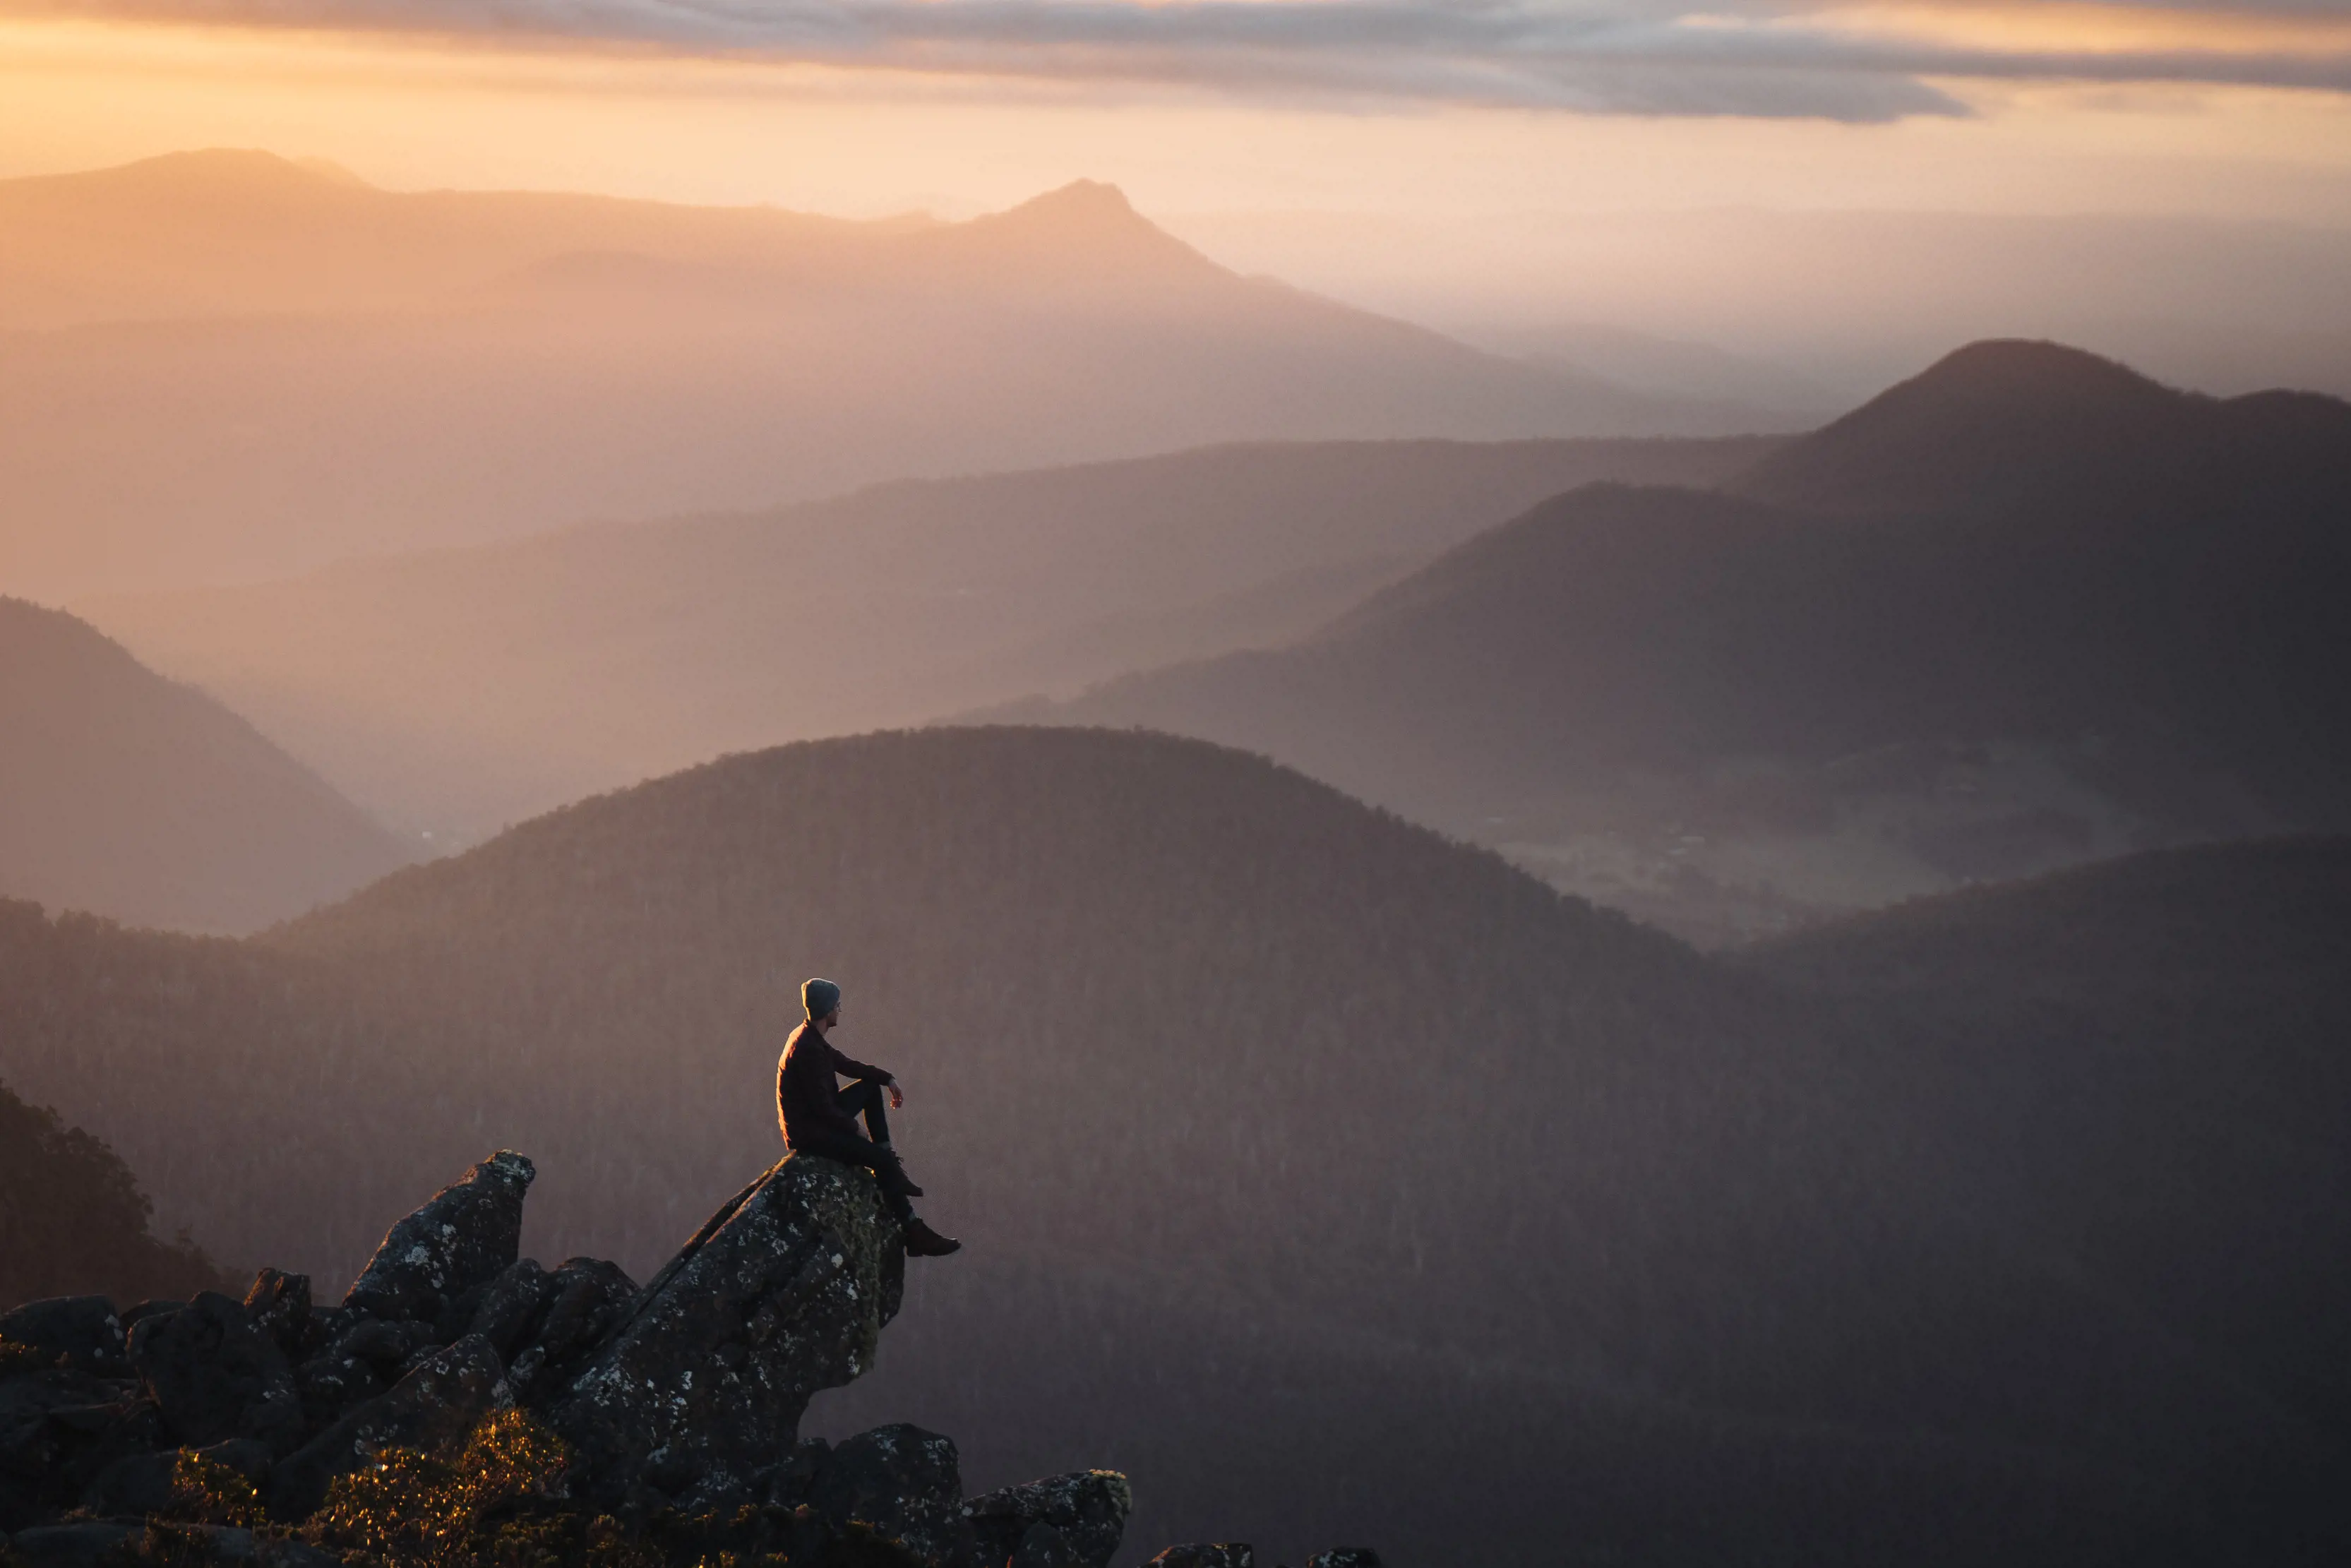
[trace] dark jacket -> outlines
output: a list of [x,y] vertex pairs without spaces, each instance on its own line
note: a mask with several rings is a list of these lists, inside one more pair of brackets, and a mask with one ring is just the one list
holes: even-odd
[[840,1108],[837,1076],[892,1082],[891,1072],[851,1060],[835,1049],[811,1023],[804,1022],[791,1035],[779,1061],[778,1079],[778,1116],[787,1147],[798,1148],[808,1138],[862,1137],[855,1118]]

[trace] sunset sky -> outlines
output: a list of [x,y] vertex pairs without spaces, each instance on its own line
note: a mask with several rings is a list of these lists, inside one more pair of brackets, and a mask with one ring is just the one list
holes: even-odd
[[1296,210],[1434,214],[1744,204],[2014,212],[2156,212],[2351,224],[2351,15],[2333,0],[2209,5],[2007,4],[1988,0],[1846,5],[1732,0],[1702,9],[1656,0],[1532,4],[1360,0],[0,0],[0,175],[65,171],[201,145],[248,145],[335,160],[381,184],[553,186],[858,213],[920,205],[952,214],[1005,204],[1081,175],[1116,181],[1155,213]]
[[1228,265],[1470,337],[1580,322],[1705,343],[1806,368],[1825,404],[1863,394],[1956,342],[1988,334],[2058,336],[2212,392],[2282,384],[2351,389],[2351,307],[2335,281],[2351,263],[2351,10],[2340,0],[2018,4],[2009,0],[1723,0],[1703,10],[1669,0],[0,0],[0,177],[89,169],[196,147],[245,147],[329,162],[381,187],[561,189],[872,216],[918,210],[959,219],[1085,178],[1118,183],[1143,213]]

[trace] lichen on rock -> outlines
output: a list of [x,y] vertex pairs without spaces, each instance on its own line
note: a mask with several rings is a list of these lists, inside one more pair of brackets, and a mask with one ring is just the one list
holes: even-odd
[[517,1260],[525,1196],[536,1176],[531,1160],[513,1151],[498,1151],[393,1226],[345,1298],[345,1306],[380,1318],[433,1320],[455,1298],[487,1285]]
[[882,1329],[899,1309],[904,1261],[902,1237],[871,1176],[829,1160],[791,1155],[722,1207],[637,1298],[628,1316],[575,1378],[544,1401],[549,1421],[580,1455],[590,1492],[633,1507],[711,1507],[757,1497],[797,1440],[799,1421],[814,1393],[846,1384],[872,1366]]

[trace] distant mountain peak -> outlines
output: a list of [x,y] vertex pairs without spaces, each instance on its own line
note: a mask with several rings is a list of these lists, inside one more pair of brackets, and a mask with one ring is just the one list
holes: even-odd
[[2034,340],[1985,340],[1957,349],[1918,375],[1883,394],[1877,402],[1898,397],[1935,397],[2030,402],[2126,400],[2144,404],[2172,402],[2182,395],[2119,362],[2057,342]]
[[94,172],[103,177],[137,184],[314,188],[324,185],[370,189],[356,174],[325,160],[288,158],[265,149],[210,148],[162,154]]
[[1020,214],[1067,219],[1144,221],[1120,186],[1089,179],[1080,179],[1039,195],[1007,211],[1006,216]]
[[1171,268],[1180,272],[1223,274],[1226,270],[1139,213],[1118,185],[1081,179],[1000,212],[960,226],[963,233],[985,246],[1008,249],[1041,259],[1074,263],[1086,271],[1107,266],[1129,275],[1141,267]]
[[2077,498],[2144,480],[2148,460],[2174,443],[2210,401],[2170,389],[2114,361],[2054,342],[2000,339],[1970,344],[1813,434],[1768,456],[1735,488],[1761,499],[1827,511],[1995,510],[2062,493]]

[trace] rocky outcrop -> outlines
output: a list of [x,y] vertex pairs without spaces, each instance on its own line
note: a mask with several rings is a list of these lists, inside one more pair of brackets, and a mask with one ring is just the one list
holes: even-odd
[[128,1358],[172,1437],[183,1447],[201,1447],[236,1437],[256,1438],[283,1452],[299,1443],[303,1423],[300,1401],[284,1352],[238,1301],[207,1291],[178,1310],[156,1313],[139,1322],[129,1337]]
[[[810,1568],[1110,1568],[1134,1501],[1125,1476],[1083,1470],[964,1499],[956,1446],[945,1436],[898,1424],[829,1445],[798,1436],[810,1397],[869,1371],[903,1294],[904,1242],[869,1173],[813,1157],[788,1157],[726,1203],[643,1291],[612,1263],[575,1257],[550,1271],[517,1254],[530,1161],[506,1151],[482,1162],[394,1227],[340,1306],[317,1307],[307,1278],[264,1269],[243,1302],[214,1292],[122,1310],[96,1296],[29,1303],[0,1320],[0,1527],[30,1568],[99,1568],[99,1560],[328,1568],[332,1560],[286,1535],[343,1476],[392,1448],[440,1448],[464,1438],[492,1410],[519,1405],[567,1439],[573,1460],[562,1504],[587,1519],[608,1512],[682,1563],[779,1553]],[[276,1533],[173,1519],[191,1473],[240,1479],[266,1501]],[[1169,1548],[1157,1568],[1254,1568],[1249,1547],[1228,1543]],[[1310,1568],[1380,1568],[1374,1553],[1345,1550],[1315,1558]]]
[[982,1562],[991,1564],[1012,1562],[1023,1568],[1107,1568],[1121,1542],[1134,1498],[1127,1479],[1119,1472],[1100,1469],[1080,1471],[1003,1489],[967,1500],[963,1511],[972,1525]]
[[964,1507],[957,1451],[951,1438],[902,1423],[882,1427],[846,1439],[833,1448],[808,1489],[809,1500],[830,1523],[888,1543],[920,1568],[957,1568],[973,1561],[974,1533]]
[[63,1364],[80,1372],[100,1375],[120,1375],[124,1364],[125,1332],[109,1300],[101,1296],[78,1296],[31,1301],[0,1315],[0,1339],[31,1349],[50,1365]]
[[381,1319],[436,1321],[454,1302],[486,1287],[517,1260],[525,1196],[536,1175],[530,1160],[511,1151],[498,1151],[393,1227],[345,1298],[344,1307]]
[[873,1364],[881,1331],[899,1309],[904,1259],[901,1237],[870,1175],[830,1161],[798,1155],[785,1159],[723,1206],[636,1299],[627,1315],[579,1375],[544,1404],[549,1421],[583,1456],[585,1490],[632,1509],[665,1506],[705,1508],[755,1500],[772,1483],[774,1468],[793,1449],[801,1416],[814,1393],[849,1382]]
[[386,1393],[359,1405],[273,1469],[268,1481],[271,1510],[284,1517],[305,1517],[323,1501],[332,1479],[361,1466],[387,1448],[432,1449],[463,1437],[490,1409],[512,1401],[498,1357],[485,1338],[471,1334],[425,1357]]
[[169,1440],[151,1406],[141,1406],[133,1385],[59,1366],[36,1370],[0,1380],[0,1531],[42,1523],[74,1503],[82,1489],[109,1465],[129,1454],[169,1446]]

